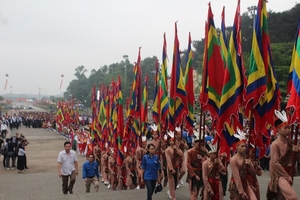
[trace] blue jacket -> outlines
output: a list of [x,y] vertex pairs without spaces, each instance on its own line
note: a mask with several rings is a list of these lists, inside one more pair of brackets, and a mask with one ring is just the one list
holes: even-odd
[[149,154],[147,154],[143,156],[142,163],[142,169],[144,169],[144,180],[157,180],[158,176],[158,170],[160,170],[160,163],[157,155],[154,154],[151,158]]
[[83,164],[82,173],[83,179],[86,179],[88,177],[92,177],[97,176],[95,177],[99,178],[98,166],[97,162],[93,161],[91,164],[89,161],[87,161]]

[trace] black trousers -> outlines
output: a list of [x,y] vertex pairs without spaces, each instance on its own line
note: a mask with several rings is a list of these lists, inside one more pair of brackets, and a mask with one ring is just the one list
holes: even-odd
[[156,182],[156,180],[144,180],[147,190],[147,200],[152,200],[152,196],[155,188]]

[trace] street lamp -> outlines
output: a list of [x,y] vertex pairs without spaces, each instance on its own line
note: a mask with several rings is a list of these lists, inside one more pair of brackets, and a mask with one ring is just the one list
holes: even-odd
[[126,82],[127,82],[126,75],[126,62],[128,59],[128,55],[123,55],[123,57],[125,64],[124,69],[125,67],[125,87],[127,85]]

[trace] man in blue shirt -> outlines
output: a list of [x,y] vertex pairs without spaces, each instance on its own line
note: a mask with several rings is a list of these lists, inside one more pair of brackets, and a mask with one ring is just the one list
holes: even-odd
[[92,153],[90,156],[89,154],[88,160],[83,164],[82,173],[83,178],[85,181],[86,189],[86,193],[88,193],[90,192],[90,188],[92,182],[95,188],[95,191],[98,192],[99,186],[99,178],[98,165],[96,161],[94,161],[94,156]]
[[190,150],[191,147],[192,149],[192,144],[193,134],[194,133],[190,134],[188,129],[187,131],[185,124],[183,124],[182,133],[182,139],[186,140],[187,144]]

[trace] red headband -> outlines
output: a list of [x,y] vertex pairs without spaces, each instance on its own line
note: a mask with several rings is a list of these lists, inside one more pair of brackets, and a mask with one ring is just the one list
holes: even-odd
[[244,139],[241,140],[236,143],[236,147],[237,146],[243,143],[246,143],[246,140]]

